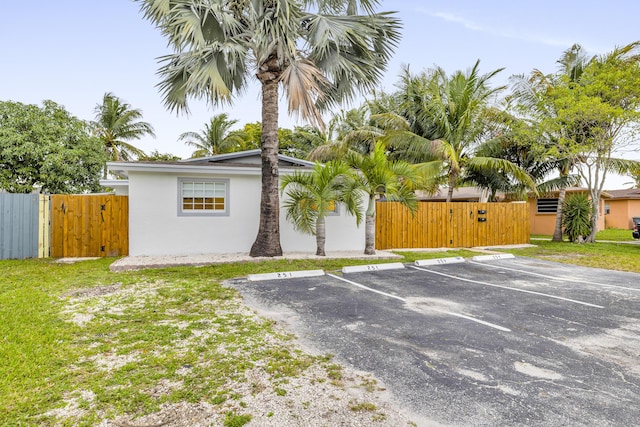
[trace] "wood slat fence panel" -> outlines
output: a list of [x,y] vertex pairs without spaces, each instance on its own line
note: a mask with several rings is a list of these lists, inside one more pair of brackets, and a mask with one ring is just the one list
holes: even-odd
[[376,206],[376,249],[424,248],[459,248],[481,246],[490,246],[529,243],[529,213],[526,203],[465,203],[421,202],[416,213],[412,215],[408,209],[398,202],[378,202]]
[[99,257],[128,255],[128,197],[112,195],[51,195],[51,257]]

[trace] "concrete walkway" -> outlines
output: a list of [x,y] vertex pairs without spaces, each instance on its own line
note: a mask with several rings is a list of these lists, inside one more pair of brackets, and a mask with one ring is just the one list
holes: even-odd
[[[385,259],[394,260],[400,259],[403,257],[390,251],[377,250],[375,255],[365,255],[361,252],[345,251],[339,251],[327,252],[326,257],[318,256],[312,253],[286,253],[280,257],[252,257],[245,253],[188,255],[176,256],[127,256],[116,261],[109,267],[113,271],[121,271],[180,266],[200,266],[236,262],[254,262],[278,260],[311,259],[319,260],[336,259],[355,259],[376,261]],[[478,247],[468,249],[476,252],[495,253],[495,249],[503,249],[529,247],[533,245],[504,245],[506,246]],[[460,249],[458,248],[410,248],[406,249],[394,249],[395,252],[445,252]]]
[[327,255],[323,257],[310,253],[287,253],[279,257],[252,257],[245,253],[217,254],[208,254],[173,256],[130,256],[122,258],[112,263],[110,267],[111,271],[122,271],[152,268],[160,268],[178,266],[199,266],[237,262],[254,262],[278,260],[309,259],[323,260],[330,259],[368,259],[372,260],[391,259],[398,259],[403,257],[388,251],[376,251],[376,255],[365,255],[361,252],[337,252],[327,252]]

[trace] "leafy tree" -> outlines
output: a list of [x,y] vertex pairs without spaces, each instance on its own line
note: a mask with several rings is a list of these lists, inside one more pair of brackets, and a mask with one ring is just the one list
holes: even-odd
[[284,91],[290,113],[294,111],[313,124],[322,125],[322,109],[352,98],[359,92],[372,89],[382,76],[392,51],[399,39],[399,21],[389,13],[375,13],[379,0],[302,0],[228,1],[212,2],[208,0],[137,0],[146,18],[156,25],[167,39],[174,52],[162,58],[160,90],[167,106],[170,110],[187,111],[188,97],[207,99],[214,104],[229,102],[246,87],[249,76],[258,78],[262,91],[262,140],[262,185],[259,232],[250,252],[252,256],[281,256],[279,224],[278,165],[278,103],[280,86]]
[[558,112],[553,102],[552,94],[555,88],[568,84],[573,85],[580,79],[587,64],[591,60],[580,45],[575,44],[564,52],[557,62],[559,66],[558,73],[546,75],[535,68],[528,77],[521,75],[512,76],[512,93],[510,97],[514,111],[522,115],[535,130],[537,142],[531,143],[542,163],[554,164],[559,174],[558,185],[558,206],[552,241],[563,241],[562,218],[567,185],[576,185],[579,181],[569,174],[579,160],[575,154],[559,143],[562,133],[566,135],[569,130],[559,127]]
[[607,174],[611,172],[628,173],[638,162],[615,158],[612,153],[634,139],[640,129],[640,42],[634,42],[592,59],[585,65],[578,79],[573,81],[565,76],[563,84],[555,86],[549,95],[557,116],[554,121],[550,121],[549,126],[559,134],[558,146],[578,160],[578,172],[589,189],[590,196],[593,201],[591,216],[591,232],[585,241],[594,243],[599,217],[599,205],[596,201],[600,200]]
[[49,193],[80,193],[100,190],[99,180],[101,171],[106,161],[100,141],[92,136],[86,123],[74,117],[61,106],[52,101],[44,101],[41,107],[34,105],[27,105],[17,102],[0,102],[0,189],[17,193],[27,193],[37,190]]
[[[152,125],[140,120],[142,116],[142,111],[138,109],[132,109],[130,105],[126,103],[111,93],[105,93],[101,104],[97,105],[95,109],[95,120],[92,124],[94,134],[102,141],[108,160],[113,161],[128,161],[144,155],[143,151],[130,144],[128,141],[139,139],[146,135],[155,136]],[[107,178],[107,169],[106,164],[103,171],[103,178]]]
[[365,155],[352,151],[347,154],[347,163],[358,171],[358,187],[368,195],[368,203],[365,218],[365,254],[370,255],[375,254],[375,230],[376,200],[383,197],[388,200],[401,202],[413,212],[417,209],[417,198],[414,190],[418,187],[419,177],[415,166],[403,161],[389,161],[383,142],[377,142],[373,151]]
[[149,154],[145,154],[138,159],[141,161],[173,161],[182,160],[179,156],[169,153],[161,153],[156,149]]
[[312,172],[301,172],[297,171],[281,178],[281,191],[286,193],[288,197],[283,205],[287,211],[287,217],[294,225],[297,230],[316,236],[317,248],[316,255],[325,256],[326,226],[326,216],[340,203],[345,206],[347,212],[355,216],[359,225],[362,219],[361,209],[362,201],[362,195],[360,191],[355,185],[355,180],[351,170],[347,164],[341,161],[330,161],[324,165],[316,163]]
[[245,138],[243,144],[243,150],[247,150],[256,149],[260,148],[260,145],[262,137],[262,126],[260,122],[253,123],[247,123],[241,130],[241,131]]
[[[293,130],[285,128],[278,128],[279,153],[302,159],[306,158],[313,145],[313,138],[310,134],[310,129],[316,129],[310,126],[298,127],[297,125]],[[260,148],[260,143],[262,136],[262,130],[260,121],[253,123],[247,123],[239,132],[243,137],[241,150],[248,150]]]
[[230,131],[231,127],[237,123],[237,120],[229,120],[227,113],[223,113],[214,116],[199,133],[195,132],[186,132],[181,134],[178,140],[197,149],[192,154],[191,158],[211,156],[219,154],[240,151],[244,148],[246,137],[239,131]]

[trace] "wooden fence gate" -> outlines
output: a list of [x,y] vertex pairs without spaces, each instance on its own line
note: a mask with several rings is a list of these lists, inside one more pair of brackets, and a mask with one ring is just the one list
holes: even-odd
[[424,248],[438,248],[443,247],[458,248],[530,243],[529,213],[527,203],[469,203],[421,202],[415,215],[398,202],[377,202],[376,207],[376,249]]
[[128,255],[128,197],[112,195],[51,195],[51,257],[99,257]]

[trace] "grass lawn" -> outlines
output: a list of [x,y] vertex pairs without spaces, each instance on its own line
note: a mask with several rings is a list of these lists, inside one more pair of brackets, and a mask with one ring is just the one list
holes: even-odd
[[[632,237],[632,231],[628,229],[622,229],[611,228],[599,231],[596,236],[596,241],[632,241],[636,240]],[[532,239],[551,239],[552,235],[531,235]]]
[[584,266],[640,273],[640,244],[635,244],[600,242],[593,244],[581,244],[566,242],[553,242],[546,240],[531,240],[535,247],[518,249],[501,250],[519,256],[525,256]]
[[[270,377],[275,400],[284,396],[287,384],[313,367],[323,370],[326,375],[316,380],[340,384],[340,367],[331,361],[331,355],[313,356],[300,351],[293,343],[292,337],[283,332],[272,322],[254,315],[243,303],[235,291],[223,286],[223,280],[254,273],[311,269],[338,270],[345,265],[371,263],[366,260],[287,260],[229,264],[204,267],[182,267],[115,273],[108,270],[113,258],[62,264],[47,260],[0,261],[0,425],[91,426],[126,414],[132,419],[159,411],[161,405],[182,402],[204,402],[220,411],[220,426],[242,426],[254,417],[245,402],[256,384],[248,384],[249,393],[239,391],[238,384],[247,383],[247,372],[258,368]],[[535,248],[507,250],[515,254],[591,266],[640,272],[640,245],[605,243],[582,245],[539,240]],[[445,252],[399,252],[407,263],[418,259],[476,255],[471,250]],[[371,407],[371,402],[352,402],[352,408]]]

